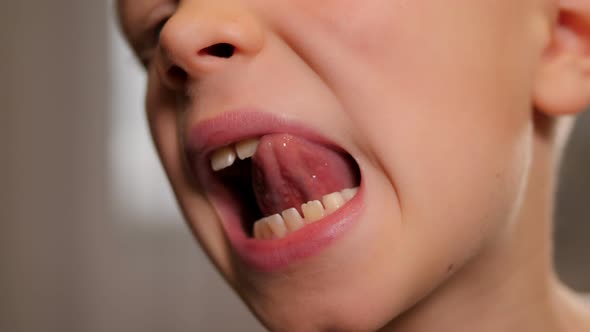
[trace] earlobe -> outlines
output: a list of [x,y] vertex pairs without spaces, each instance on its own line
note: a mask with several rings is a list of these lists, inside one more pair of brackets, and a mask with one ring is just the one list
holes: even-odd
[[590,103],[590,1],[582,0],[561,0],[559,4],[559,16],[553,29],[552,42],[547,48],[541,62],[534,88],[534,101],[536,109],[550,116],[571,115],[582,112]]

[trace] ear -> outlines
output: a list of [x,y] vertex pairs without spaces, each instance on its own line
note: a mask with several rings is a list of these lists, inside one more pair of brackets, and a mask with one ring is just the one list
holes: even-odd
[[534,102],[537,110],[550,116],[571,115],[582,112],[590,103],[590,0],[556,0],[558,4],[558,16],[553,28],[551,42],[542,58],[539,71],[534,88]]

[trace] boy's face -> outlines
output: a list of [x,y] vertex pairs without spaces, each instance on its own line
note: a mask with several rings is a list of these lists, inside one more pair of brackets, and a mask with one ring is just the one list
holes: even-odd
[[[543,0],[441,0],[419,1],[397,0],[226,0],[135,0],[120,0],[123,27],[136,51],[144,55],[149,74],[147,104],[149,121],[158,150],[183,211],[197,238],[216,266],[265,324],[273,330],[299,331],[328,330],[374,330],[390,321],[439,288],[450,275],[494,245],[509,227],[519,204],[531,156],[533,79],[545,46],[548,23]],[[252,239],[253,220],[333,191],[360,185],[358,194],[337,211],[280,239]],[[262,138],[252,164],[241,162],[217,173],[208,168],[212,150],[253,137]],[[253,167],[253,175],[229,176],[231,167],[238,171]],[[161,21],[170,18],[161,31],[159,46],[154,31]],[[233,52],[207,47],[221,43],[232,44]],[[270,133],[288,133],[292,136],[282,151],[282,137]],[[231,160],[231,154],[217,154]],[[259,209],[245,205],[266,205]]]

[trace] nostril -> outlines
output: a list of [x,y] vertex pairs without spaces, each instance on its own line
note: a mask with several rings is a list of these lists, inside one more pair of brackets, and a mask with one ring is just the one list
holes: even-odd
[[229,58],[233,56],[235,51],[235,47],[233,45],[226,43],[218,43],[203,49],[199,52],[199,55],[205,55],[223,58]]
[[168,71],[168,75],[171,81],[176,84],[183,85],[186,81],[188,77],[187,73],[181,68],[177,66],[171,66]]

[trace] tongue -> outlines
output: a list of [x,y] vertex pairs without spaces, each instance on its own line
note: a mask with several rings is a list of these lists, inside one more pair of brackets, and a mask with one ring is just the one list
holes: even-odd
[[262,213],[266,216],[281,212],[294,206],[301,214],[301,204],[318,199],[327,194],[356,186],[357,179],[355,163],[344,155],[321,145],[316,144],[304,139],[286,134],[272,134],[261,137],[256,153],[253,157],[253,186],[257,202]]

